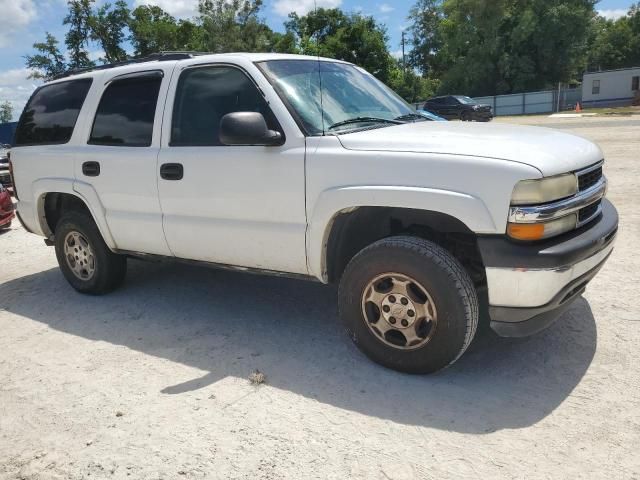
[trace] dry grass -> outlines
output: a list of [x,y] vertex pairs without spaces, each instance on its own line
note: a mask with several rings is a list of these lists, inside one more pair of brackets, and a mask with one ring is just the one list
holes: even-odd
[[258,370],[255,370],[250,374],[248,378],[251,384],[254,385],[259,385],[265,383],[266,379],[266,375]]

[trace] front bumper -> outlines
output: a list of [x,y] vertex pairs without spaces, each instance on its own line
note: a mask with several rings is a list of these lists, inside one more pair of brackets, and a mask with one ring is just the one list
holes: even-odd
[[473,110],[472,113],[472,117],[474,120],[487,121],[493,119],[493,114],[491,110]]
[[515,243],[504,237],[482,237],[478,240],[480,251],[486,268],[491,326],[500,336],[517,337],[531,335],[547,327],[583,292],[587,284],[599,271],[613,250],[618,224],[618,216],[615,208],[608,200],[603,199],[601,216],[589,224],[569,234],[543,242],[527,244]]

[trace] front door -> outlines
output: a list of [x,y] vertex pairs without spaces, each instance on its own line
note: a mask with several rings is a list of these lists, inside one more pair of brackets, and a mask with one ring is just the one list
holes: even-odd
[[168,245],[175,257],[269,270],[306,274],[305,234],[306,230],[304,160],[304,136],[287,135],[282,146],[223,146],[219,140],[220,119],[227,113],[242,111],[261,112],[270,128],[284,132],[263,94],[246,71],[234,65],[217,65],[192,65],[175,72],[166,110],[163,143],[158,162],[158,182],[164,229]]

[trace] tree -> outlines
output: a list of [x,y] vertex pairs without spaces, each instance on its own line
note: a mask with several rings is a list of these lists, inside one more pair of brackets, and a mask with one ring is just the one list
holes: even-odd
[[10,122],[13,118],[13,108],[12,104],[8,101],[3,101],[5,102],[0,103],[0,123],[6,123]]
[[394,63],[389,73],[387,82],[388,86],[409,103],[415,103],[426,100],[434,95],[440,83],[436,80],[418,75],[413,70],[404,68],[399,61],[394,60]]
[[442,39],[440,29],[440,25],[443,19],[442,0],[419,0],[410,10],[408,19],[411,23],[409,29],[411,50],[408,55],[409,65],[419,70],[425,76],[432,76],[441,72],[442,67],[438,53],[442,47]]
[[67,4],[69,10],[63,21],[63,25],[69,25],[69,29],[65,36],[65,43],[67,47],[69,59],[68,68],[72,70],[93,66],[95,64],[89,58],[86,48],[89,42],[90,26],[92,14],[92,5],[95,0],[68,0]]
[[594,17],[591,27],[591,33],[589,41],[589,54],[587,69],[592,70],[598,70],[624,68],[632,67],[640,65],[640,3],[631,6],[628,14],[616,20],[606,19],[600,16]]
[[134,56],[147,56],[152,53],[163,51],[182,50],[202,50],[202,28],[191,21],[183,20],[178,21],[172,16],[157,6],[144,5],[138,7],[132,12],[129,20],[130,40],[134,48]]
[[202,27],[202,46],[204,50],[218,53],[239,51],[256,52],[269,51],[273,32],[258,15],[262,5],[262,0],[199,0],[199,17]]
[[34,43],[33,48],[39,53],[25,56],[26,65],[31,71],[29,78],[41,78],[47,80],[66,71],[67,67],[65,63],[64,58],[58,47],[58,42],[56,38],[48,32],[46,32],[46,38],[45,42],[38,43]]
[[297,49],[301,53],[311,55],[318,55],[352,62],[364,68],[384,82],[388,81],[390,72],[394,62],[389,53],[387,45],[388,38],[385,27],[377,23],[372,17],[355,14],[345,14],[341,9],[328,9],[320,8],[303,16],[299,16],[295,13],[289,14],[289,20],[285,23],[286,31],[297,39]]
[[104,4],[94,13],[90,15],[88,22],[91,39],[98,42],[104,53],[104,61],[111,63],[125,60],[127,56],[126,52],[121,45],[125,38],[125,30],[129,24],[130,12],[125,0],[117,0],[113,6],[109,3]]
[[587,53],[587,42],[591,20],[594,14],[595,0],[481,0],[445,0],[443,6],[444,17],[439,29],[442,39],[442,47],[438,53],[444,67],[441,90],[445,92],[457,92],[472,95],[491,95],[547,88],[571,80],[584,63]]

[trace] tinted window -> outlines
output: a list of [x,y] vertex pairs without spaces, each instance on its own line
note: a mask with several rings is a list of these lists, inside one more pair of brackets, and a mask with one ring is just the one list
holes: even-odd
[[162,78],[161,72],[152,72],[149,74],[116,80],[109,84],[102,96],[96,114],[89,142],[89,144],[144,147],[151,145],[154,120],[159,91]]
[[600,80],[593,80],[592,89],[592,94],[595,95],[599,94],[600,92]]
[[22,114],[15,135],[15,145],[38,145],[67,143],[71,137],[80,111],[92,82],[90,78],[47,85],[40,88],[33,94]]
[[204,67],[188,69],[182,73],[177,87],[173,113],[171,141],[171,146],[217,146],[222,145],[219,139],[219,127],[222,116],[234,112],[258,112],[263,114],[269,129],[280,130],[278,123],[260,92],[248,77],[237,68],[220,66],[216,67]]

